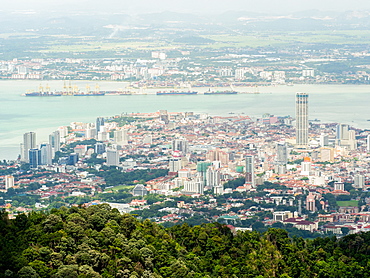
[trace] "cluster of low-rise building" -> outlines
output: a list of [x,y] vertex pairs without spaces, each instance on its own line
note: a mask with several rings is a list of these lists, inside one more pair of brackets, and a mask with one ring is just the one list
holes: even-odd
[[[132,88],[171,87],[192,87],[210,86],[219,87],[232,85],[239,86],[244,86],[252,84],[275,84],[310,83],[368,83],[369,75],[367,71],[367,65],[358,65],[349,72],[334,73],[331,71],[325,72],[319,66],[328,63],[351,61],[360,57],[366,58],[369,54],[367,51],[359,52],[342,49],[327,49],[315,51],[307,50],[288,49],[284,55],[279,51],[269,51],[261,50],[253,51],[246,49],[235,49],[231,53],[222,49],[207,50],[192,47],[191,49],[178,49],[168,54],[165,50],[157,51],[146,51],[138,52],[136,57],[124,58],[103,58],[99,59],[67,58],[37,58],[5,60],[0,61],[0,79],[33,80],[93,80],[130,81]],[[46,84],[39,89],[43,91],[72,89],[75,85],[66,83],[65,88],[51,88]],[[314,61],[318,68],[311,68]],[[193,57],[192,53],[196,53],[196,58]]]

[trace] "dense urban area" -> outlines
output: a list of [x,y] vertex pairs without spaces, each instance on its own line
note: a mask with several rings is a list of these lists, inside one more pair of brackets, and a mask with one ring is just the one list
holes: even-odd
[[310,238],[329,234],[342,235],[370,230],[368,181],[368,167],[370,147],[370,133],[366,130],[355,129],[345,124],[323,123],[312,120],[302,134],[297,126],[308,124],[307,115],[297,115],[297,120],[290,117],[279,117],[267,114],[262,118],[253,120],[245,115],[231,115],[227,117],[210,116],[205,114],[177,113],[163,110],[155,113],[118,115],[110,118],[98,117],[95,123],[74,122],[69,126],[60,127],[49,136],[49,142],[36,146],[36,136],[34,132],[25,133],[20,156],[17,161],[4,161],[1,165],[2,182],[1,205],[13,216],[23,212],[81,205],[87,207],[95,204],[106,203],[122,212],[130,213],[139,219],[150,219],[165,226],[169,226],[186,222],[192,225],[217,221],[233,226],[233,229],[263,231],[270,227],[286,228],[291,234]]

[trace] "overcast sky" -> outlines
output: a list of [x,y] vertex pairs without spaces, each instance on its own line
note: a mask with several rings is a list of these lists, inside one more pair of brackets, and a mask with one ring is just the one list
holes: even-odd
[[317,9],[325,11],[367,10],[370,10],[370,0],[354,0],[350,1],[346,0],[1,0],[1,9],[6,10],[27,10],[31,9],[36,10],[66,10],[73,11],[77,10],[114,12],[135,13],[141,13],[167,11],[187,12],[198,13],[211,13],[227,11],[238,11],[242,10],[246,11],[276,13],[300,11],[310,9]]

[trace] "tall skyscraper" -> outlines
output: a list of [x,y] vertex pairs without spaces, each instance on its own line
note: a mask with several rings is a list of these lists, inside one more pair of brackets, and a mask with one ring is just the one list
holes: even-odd
[[105,122],[103,117],[98,117],[96,120],[96,131],[97,133],[101,131],[101,127],[105,125],[104,124]]
[[246,158],[246,175],[245,180],[246,184],[248,184],[252,187],[256,186],[255,185],[255,173],[254,168],[255,170],[255,165],[254,156],[252,155],[247,155]]
[[23,135],[23,143],[21,153],[22,157],[22,161],[29,163],[29,150],[32,149],[36,148],[36,134],[33,132],[28,132]]
[[40,145],[40,158],[39,165],[51,165],[52,163],[52,157],[53,151],[52,153],[52,148],[51,144],[50,144],[45,143]]
[[306,147],[308,144],[308,126],[309,128],[308,119],[308,94],[304,93],[297,93],[296,96],[296,144],[300,147]]
[[37,168],[37,166],[41,164],[41,152],[40,150],[36,148],[31,148],[33,149],[29,149],[29,163],[31,168]]
[[53,153],[60,151],[60,132],[58,131],[54,131],[53,133],[49,135],[49,143],[53,149]]
[[339,145],[340,145],[345,141],[349,140],[349,126],[346,124],[338,124],[336,127],[336,144]]

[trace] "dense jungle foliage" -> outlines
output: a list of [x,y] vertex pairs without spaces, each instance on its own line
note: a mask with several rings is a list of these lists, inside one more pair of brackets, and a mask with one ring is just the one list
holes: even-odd
[[289,238],[286,230],[270,229],[263,234],[256,232],[243,232],[233,233],[227,226],[216,223],[192,227],[186,224],[165,228],[148,220],[141,222],[129,214],[122,214],[106,205],[99,205],[86,208],[78,207],[54,209],[47,213],[33,212],[28,215],[22,214],[13,219],[9,219],[6,212],[0,211],[0,277],[42,277],[70,278],[105,277],[125,277],[129,278],[140,277],[195,277],[310,277],[370,277],[370,233],[350,235],[340,239],[334,237],[305,240],[301,238]]

